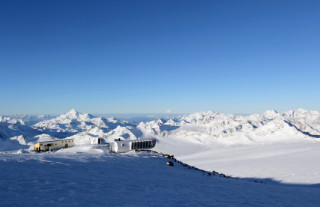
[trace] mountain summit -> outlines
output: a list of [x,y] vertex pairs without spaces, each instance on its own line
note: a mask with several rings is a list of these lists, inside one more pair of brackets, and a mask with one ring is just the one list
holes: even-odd
[[102,129],[108,129],[108,126],[107,126],[102,118],[93,116],[93,115],[86,113],[81,113],[75,110],[76,109],[71,109],[70,111],[52,119],[43,121],[32,126],[37,129],[41,130],[46,133],[60,138],[70,136],[79,132],[86,131],[94,127],[98,127]]
[[79,112],[73,108],[68,112],[65,114],[67,114],[75,116],[79,115]]
[[108,132],[120,126],[124,126],[133,125],[125,121],[121,121],[111,118],[96,117],[90,114],[86,113],[81,113],[75,110],[76,109],[71,109],[70,111],[59,116],[55,118],[48,120],[42,121],[32,126],[33,127],[49,135],[57,137],[62,138],[74,135],[78,133],[83,132],[97,131],[95,128],[101,129],[99,131]]

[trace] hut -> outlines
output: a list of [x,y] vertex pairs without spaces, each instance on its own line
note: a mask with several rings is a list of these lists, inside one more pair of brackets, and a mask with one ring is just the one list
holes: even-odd
[[114,142],[110,143],[110,152],[117,153],[122,153],[127,152],[133,150],[142,150],[149,149],[153,148],[156,144],[156,139],[154,138],[147,139],[129,140],[125,140],[122,138],[117,138],[119,139],[115,139]]
[[60,139],[62,140],[58,140],[43,142],[39,142],[34,145],[34,151],[39,152],[44,151],[48,151],[57,150],[63,148],[73,147],[74,145],[74,140],[72,139]]

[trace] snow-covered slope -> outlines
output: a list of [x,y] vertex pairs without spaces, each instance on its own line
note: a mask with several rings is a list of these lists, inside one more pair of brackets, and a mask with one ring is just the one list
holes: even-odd
[[319,169],[317,163],[320,158],[320,154],[318,152],[320,141],[317,134],[320,119],[319,112],[315,111],[308,111],[299,109],[299,110],[280,113],[273,110],[267,111],[262,114],[256,114],[245,116],[208,112],[204,112],[196,113],[166,121],[161,120],[144,123],[140,123],[138,127],[144,134],[157,137],[159,142],[156,146],[156,150],[165,153],[173,154],[184,161],[192,164],[202,169],[211,170],[215,168],[223,172],[234,176],[247,177],[256,176],[262,178],[270,178],[289,183],[320,183]]
[[213,142],[205,144],[201,142],[191,142],[187,138],[169,136],[159,140],[154,149],[159,152],[176,155],[175,157],[187,163],[209,171],[216,170],[232,176],[244,178],[253,177],[264,179],[272,179],[284,183],[315,184],[320,182],[320,166],[318,163],[320,159],[320,140],[312,138],[301,138],[287,137],[287,141],[276,141],[276,136],[272,142],[261,142],[253,144],[231,144],[224,142]]
[[0,159],[0,180],[1,186],[0,190],[1,206],[36,206],[40,204],[44,206],[174,206],[223,206],[227,207],[256,206],[285,206],[310,207],[317,206],[320,202],[320,186],[295,185],[281,184],[269,182],[263,183],[256,182],[239,179],[226,178],[217,174],[213,175],[185,167],[175,161],[173,167],[166,165],[168,159],[155,154],[133,152],[126,154],[110,154],[86,145],[84,145],[52,153],[28,154],[1,154]]

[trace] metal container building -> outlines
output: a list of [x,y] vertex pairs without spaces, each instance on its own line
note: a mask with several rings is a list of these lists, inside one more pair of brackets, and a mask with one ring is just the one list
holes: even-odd
[[140,150],[149,149],[153,148],[156,144],[156,139],[154,138],[147,139],[129,140],[125,140],[122,138],[117,138],[119,139],[115,139],[114,142],[110,143],[110,151],[114,153],[122,153],[127,152],[133,150]]

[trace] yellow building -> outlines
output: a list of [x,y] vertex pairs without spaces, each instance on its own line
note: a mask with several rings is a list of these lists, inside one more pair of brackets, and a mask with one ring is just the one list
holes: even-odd
[[34,145],[34,151],[38,152],[45,151],[50,151],[59,149],[64,148],[73,147],[74,145],[74,140],[72,139],[62,139],[60,140],[51,141],[43,142],[39,142]]

